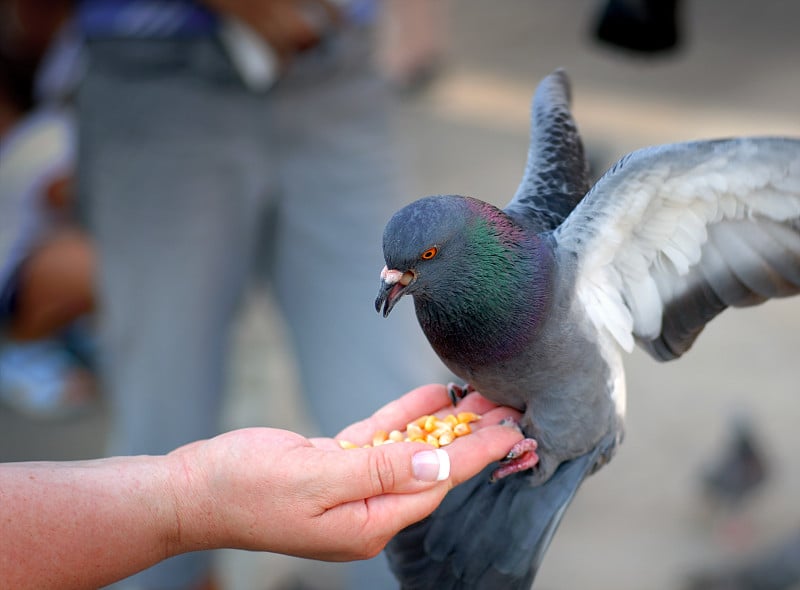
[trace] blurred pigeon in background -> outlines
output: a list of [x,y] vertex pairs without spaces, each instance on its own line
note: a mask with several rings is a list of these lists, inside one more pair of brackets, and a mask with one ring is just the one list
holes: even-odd
[[714,505],[734,509],[740,506],[742,502],[753,494],[766,481],[767,471],[767,463],[765,455],[751,419],[743,415],[736,415],[731,423],[729,436],[723,451],[705,469],[702,474],[702,482],[705,495]]
[[694,574],[685,586],[686,590],[790,590],[800,584],[800,530],[749,559],[737,558],[736,562]]
[[582,144],[569,108],[569,88],[566,74],[559,70],[543,80],[533,99],[530,147],[523,179],[512,201],[502,210],[474,198],[452,195],[427,197],[402,208],[386,225],[383,245],[385,261],[376,308],[386,316],[404,295],[412,295],[420,325],[436,353],[470,387],[451,390],[455,399],[472,387],[494,401],[523,411],[520,425],[527,438],[512,449],[508,460],[451,491],[435,514],[400,533],[386,549],[393,570],[405,589],[528,589],[561,518],[583,479],[610,459],[623,436],[625,389],[622,355],[638,344],[660,361],[675,359],[688,350],[707,322],[729,306],[745,306],[800,292],[800,139],[747,138],[685,143],[646,148],[623,157],[591,189]]

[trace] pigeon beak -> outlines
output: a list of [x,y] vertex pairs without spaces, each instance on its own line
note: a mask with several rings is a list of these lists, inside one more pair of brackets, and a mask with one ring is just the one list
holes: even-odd
[[406,293],[408,287],[416,277],[412,271],[403,272],[396,270],[390,270],[385,266],[381,272],[381,284],[378,295],[375,302],[375,307],[377,312],[381,313],[381,307],[383,307],[382,313],[384,317],[387,317],[398,300]]

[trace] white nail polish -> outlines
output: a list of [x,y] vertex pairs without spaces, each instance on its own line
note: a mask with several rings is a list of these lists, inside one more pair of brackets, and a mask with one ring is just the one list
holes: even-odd
[[448,453],[444,450],[439,448],[435,450],[436,454],[438,455],[439,461],[439,469],[437,477],[437,481],[444,481],[449,477],[451,465]]

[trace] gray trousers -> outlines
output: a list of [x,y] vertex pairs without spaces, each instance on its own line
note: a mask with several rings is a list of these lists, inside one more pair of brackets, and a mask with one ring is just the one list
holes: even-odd
[[[217,433],[228,349],[229,328],[256,255],[269,261],[269,280],[292,337],[309,408],[327,436],[419,384],[441,379],[443,372],[420,332],[409,303],[384,320],[372,308],[379,281],[382,227],[394,211],[415,196],[403,193],[387,117],[391,97],[368,65],[363,40],[345,37],[299,59],[285,79],[264,96],[246,92],[215,41],[106,41],[89,44],[89,69],[78,96],[80,133],[79,181],[100,255],[101,341],[113,417],[110,454],[156,454]],[[169,560],[136,577],[142,588],[183,588],[208,570],[208,554],[190,554]],[[365,565],[353,577],[352,588],[393,588],[386,566]]]

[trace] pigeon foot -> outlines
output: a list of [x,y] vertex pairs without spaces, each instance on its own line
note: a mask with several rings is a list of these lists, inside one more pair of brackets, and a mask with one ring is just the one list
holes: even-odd
[[453,406],[457,405],[457,403],[469,394],[477,390],[469,384],[465,384],[461,386],[451,382],[447,384],[447,391]]
[[492,473],[491,481],[496,481],[515,473],[533,468],[538,464],[539,460],[538,454],[535,452],[538,446],[536,440],[529,438],[525,438],[514,445],[502,462],[500,466]]

